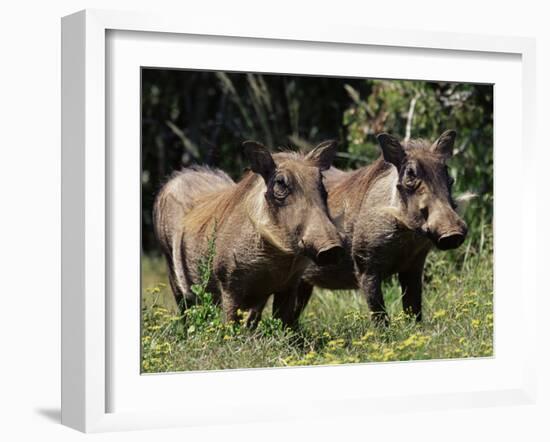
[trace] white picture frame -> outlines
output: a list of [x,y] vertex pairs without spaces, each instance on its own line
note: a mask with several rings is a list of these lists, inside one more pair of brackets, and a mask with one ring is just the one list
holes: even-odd
[[[137,13],[87,10],[62,18],[62,423],[85,432],[209,424],[214,421],[225,423],[370,413],[374,411],[443,408],[533,403],[536,392],[534,348],[536,325],[526,309],[536,303],[535,266],[528,266],[527,256],[536,257],[536,241],[526,233],[534,227],[536,200],[534,167],[536,154],[533,138],[535,95],[535,48],[533,39],[408,31],[310,25],[291,30],[261,23],[233,26],[230,21],[219,23],[197,18],[184,24],[178,18]],[[507,251],[498,240],[495,246],[495,260],[506,264],[508,253],[519,255],[521,277],[517,283],[521,294],[515,326],[522,327],[517,339],[523,345],[510,376],[483,388],[483,380],[489,378],[497,363],[488,361],[485,368],[458,361],[398,364],[374,364],[339,367],[316,367],[313,378],[335,379],[343,373],[353,382],[367,370],[379,372],[413,370],[421,377],[435,363],[437,371],[450,373],[484,372],[487,377],[449,392],[435,381],[433,388],[424,392],[396,388],[386,393],[373,387],[368,393],[361,388],[349,395],[349,386],[343,382],[341,392],[329,389],[325,396],[314,394],[311,368],[272,370],[241,370],[239,374],[221,372],[195,373],[188,376],[201,392],[211,384],[220,389],[229,382],[239,386],[246,376],[263,385],[269,381],[276,388],[282,382],[301,386],[307,394],[302,401],[291,401],[282,408],[279,402],[259,399],[253,404],[234,396],[230,408],[221,396],[202,405],[198,397],[195,408],[177,407],[168,400],[163,407],[149,407],[151,390],[162,392],[177,391],[178,376],[156,376],[161,384],[146,380],[149,385],[128,384],[118,395],[128,395],[126,402],[134,402],[136,407],[113,407],[110,393],[119,386],[111,381],[125,376],[113,375],[120,364],[112,364],[117,360],[115,324],[121,324],[107,290],[113,287],[109,270],[111,264],[110,245],[119,229],[109,228],[116,196],[112,195],[113,168],[130,168],[111,156],[108,145],[117,137],[107,130],[106,122],[116,118],[116,109],[109,109],[109,82],[112,78],[108,66],[120,53],[109,49],[108,34],[140,32],[143,38],[168,38],[179,41],[187,36],[245,41],[255,45],[265,42],[283,47],[314,48],[318,45],[330,46],[334,52],[370,47],[380,51],[397,48],[403,53],[421,50],[435,59],[450,54],[465,54],[480,63],[491,54],[513,58],[522,81],[518,93],[522,116],[517,139],[521,146],[523,186],[516,190],[522,209],[515,220],[521,223],[520,235]],[[134,388],[144,388],[141,401],[129,393]],[[506,199],[501,198],[501,213],[506,214]],[[499,101],[495,99],[495,112],[498,121]],[[139,63],[139,58],[129,56],[129,63]],[[511,316],[503,311],[502,320],[510,321]],[[254,67],[253,59],[243,70]],[[220,410],[207,413],[207,406]],[[497,345],[494,362],[500,358]],[[155,376],[142,376],[138,380],[151,379]],[[495,331],[500,330],[496,314]],[[187,395],[199,394],[188,388]]]

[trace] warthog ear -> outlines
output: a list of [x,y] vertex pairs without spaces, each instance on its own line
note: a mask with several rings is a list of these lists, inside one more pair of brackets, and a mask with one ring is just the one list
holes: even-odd
[[333,140],[328,140],[322,142],[306,155],[305,159],[309,162],[312,163],[318,167],[323,171],[330,168],[335,157],[337,152],[337,141]]
[[433,152],[443,156],[445,159],[449,159],[453,153],[453,149],[456,136],[456,131],[452,130],[447,130],[434,142],[430,149]]
[[384,133],[380,133],[377,137],[378,142],[381,148],[384,160],[392,164],[399,170],[402,162],[405,156],[405,151],[399,140],[391,135]]
[[271,176],[276,169],[276,165],[268,149],[261,144],[253,141],[245,141],[243,144],[245,155],[250,163],[253,172],[261,175],[266,183],[268,182]]

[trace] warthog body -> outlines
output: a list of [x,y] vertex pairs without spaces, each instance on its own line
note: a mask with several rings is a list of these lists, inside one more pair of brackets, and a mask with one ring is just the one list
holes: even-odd
[[286,290],[296,284],[311,259],[321,264],[334,263],[342,250],[340,236],[329,218],[321,172],[329,168],[336,152],[336,143],[330,142],[322,143],[306,156],[290,152],[271,155],[267,149],[257,143],[246,142],[245,152],[251,164],[251,170],[246,172],[240,182],[235,183],[223,172],[205,167],[191,167],[175,174],[161,190],[155,202],[154,219],[156,234],[168,263],[170,284],[178,305],[185,309],[197,301],[189,287],[200,282],[199,265],[208,253],[209,238],[215,242],[211,276],[207,288],[221,304],[228,320],[238,320],[238,310],[249,311],[248,324],[253,326],[259,318],[268,298],[272,293]]
[[375,319],[387,320],[381,282],[385,278],[397,273],[402,289],[402,301],[404,310],[414,314],[419,321],[422,315],[422,276],[426,257],[433,245],[440,249],[457,248],[463,241],[467,232],[466,225],[456,212],[451,193],[452,180],[447,171],[446,160],[451,157],[455,136],[455,131],[447,131],[432,144],[417,140],[402,144],[392,136],[383,133],[377,137],[384,155],[373,164],[351,172],[343,172],[333,168],[325,173],[328,193],[329,213],[345,237],[344,244],[346,255],[339,265],[321,268],[312,264],[305,272],[302,280],[295,288],[294,293],[280,295],[286,297],[288,307],[295,303],[294,313],[286,312],[289,322],[295,322],[311,296],[313,285],[330,289],[362,289]]

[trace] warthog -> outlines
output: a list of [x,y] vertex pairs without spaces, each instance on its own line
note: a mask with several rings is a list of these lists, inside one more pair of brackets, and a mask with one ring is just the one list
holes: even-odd
[[374,320],[388,321],[381,285],[383,279],[397,273],[402,290],[402,302],[404,310],[415,315],[419,322],[422,317],[422,278],[425,259],[433,245],[442,250],[457,248],[462,244],[467,233],[467,226],[455,210],[456,206],[451,195],[452,181],[445,162],[451,157],[456,133],[452,131],[446,131],[432,144],[419,139],[402,143],[389,134],[381,134],[377,137],[383,156],[371,165],[349,172],[343,172],[333,168],[326,172],[329,210],[332,218],[345,237],[346,256],[339,265],[323,268],[313,265],[306,270],[302,280],[294,289],[294,293],[277,294],[285,299],[288,310],[294,305],[294,311],[286,310],[283,315],[289,323],[295,322],[311,296],[313,285],[330,289],[363,289]]
[[191,167],[176,173],[162,188],[155,201],[154,212],[155,231],[169,267],[169,280],[177,303],[184,309],[196,302],[191,286],[200,282],[199,264],[208,252],[209,238],[213,238],[215,253],[207,289],[221,305],[228,320],[238,320],[238,310],[248,312],[247,325],[254,326],[260,318],[267,299],[272,293],[286,290],[296,284],[311,258],[318,265],[334,264],[343,253],[341,239],[329,216],[326,201],[327,196],[322,179],[322,172],[330,167],[336,152],[336,142],[323,142],[307,155],[291,152],[271,153],[263,146],[254,142],[244,142],[244,152],[252,167],[238,183],[234,183],[224,172],[206,167]]

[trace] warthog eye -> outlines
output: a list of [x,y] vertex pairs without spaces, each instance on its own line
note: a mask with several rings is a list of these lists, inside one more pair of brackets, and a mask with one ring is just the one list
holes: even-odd
[[284,200],[288,195],[290,193],[290,189],[284,176],[278,176],[274,179],[273,186],[273,194],[276,199],[280,201]]
[[419,186],[420,185],[420,181],[417,176],[417,174],[415,170],[412,166],[408,166],[405,170],[404,177],[404,183],[407,189],[411,191],[412,191],[416,190]]

